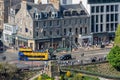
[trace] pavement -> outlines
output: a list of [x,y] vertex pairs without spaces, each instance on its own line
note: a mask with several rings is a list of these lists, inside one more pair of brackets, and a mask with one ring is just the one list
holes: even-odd
[[101,80],[114,80],[112,79],[108,79],[100,77],[98,78]]
[[[97,50],[106,49],[110,49],[114,46],[111,44],[108,45],[104,47],[106,48],[101,48],[99,44],[96,48],[96,46],[88,47],[78,47],[80,48],[72,51],[73,52],[78,52],[82,50],[85,51],[87,51]],[[67,52],[62,52],[65,53]]]
[[8,52],[12,53],[19,52],[17,50],[10,48],[5,51]]

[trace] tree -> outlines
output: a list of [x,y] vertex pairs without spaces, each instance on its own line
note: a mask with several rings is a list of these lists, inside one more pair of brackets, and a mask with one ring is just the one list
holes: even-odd
[[112,66],[118,70],[120,70],[120,24],[119,24],[115,33],[115,37],[114,44],[115,45],[111,50],[107,56],[107,58],[109,62]]
[[13,65],[6,63],[1,63],[0,66],[0,80],[1,78],[7,80],[9,80],[7,79],[12,80],[12,78],[16,75],[17,67],[14,65]]
[[115,37],[114,44],[120,46],[120,24],[119,24],[115,33]]
[[118,70],[120,70],[120,47],[118,46],[114,46],[111,50],[107,56],[107,58],[109,62],[112,66]]

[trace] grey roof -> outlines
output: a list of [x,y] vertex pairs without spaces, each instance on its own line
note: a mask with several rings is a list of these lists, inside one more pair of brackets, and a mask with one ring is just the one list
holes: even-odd
[[[53,6],[52,4],[35,4],[31,2],[27,2],[27,9],[31,14],[31,10],[32,11],[36,9],[39,11],[44,11],[48,8],[46,7],[51,7],[55,10],[56,10]],[[11,7],[18,12],[21,7],[21,3],[19,3],[13,6]],[[47,9],[47,11],[48,11],[48,10]]]
[[82,8],[80,4],[71,4],[69,5],[61,5],[61,10],[62,10],[75,9]]
[[75,4],[63,5],[60,6],[62,12],[65,10],[74,10],[79,11],[84,10],[88,15],[88,12],[82,3],[78,3],[80,4]]

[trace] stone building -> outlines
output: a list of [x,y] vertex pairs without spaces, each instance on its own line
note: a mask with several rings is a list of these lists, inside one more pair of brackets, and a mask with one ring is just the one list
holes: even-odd
[[[11,6],[15,5],[16,4],[21,2],[23,0],[0,0],[0,36],[1,36],[3,29],[3,27],[4,23],[8,23],[8,14]],[[26,1],[32,2],[35,0],[28,0]]]
[[18,40],[14,40],[17,41],[19,45],[16,46],[22,46],[20,45],[28,46],[33,48],[33,50],[38,49],[53,47],[53,48],[64,47],[70,47],[70,43],[72,45],[74,45],[74,47],[77,47],[78,43],[78,36],[81,35],[84,37],[83,42],[84,42],[88,43],[89,41],[88,37],[86,36],[90,34],[89,27],[89,15],[86,10],[82,4],[82,3],[77,4],[65,5],[60,5],[58,0],[57,1],[53,0],[50,0],[48,4],[36,4],[29,2],[27,2],[24,0],[22,2],[11,7],[9,17],[9,22],[18,26],[18,30],[16,35],[13,35],[13,38]]
[[0,37],[2,33],[2,29],[4,21],[4,0],[0,0]]
[[60,66],[56,60],[52,60],[50,61],[49,61],[45,64],[44,69],[44,73],[51,77],[55,78],[56,76],[60,76]]

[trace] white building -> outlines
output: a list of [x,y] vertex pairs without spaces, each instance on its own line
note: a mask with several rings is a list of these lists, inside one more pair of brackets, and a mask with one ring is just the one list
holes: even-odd
[[61,5],[72,4],[72,0],[61,0],[60,2],[62,3],[60,3]]
[[11,43],[16,41],[13,41],[12,36],[12,35],[16,34],[17,29],[16,25],[13,25],[5,23],[3,29],[3,41],[8,44],[13,44]]
[[96,1],[92,0],[88,0],[89,5],[90,3],[90,7],[91,21],[90,19],[91,23],[90,21],[91,25],[90,23],[91,27],[91,33],[93,33],[93,39],[95,44],[98,43],[104,42],[108,41],[107,42],[111,40],[114,40],[115,32],[116,29],[118,24],[120,23],[120,15],[119,17],[120,13],[120,8],[119,10],[120,6],[120,0],[94,0]]

